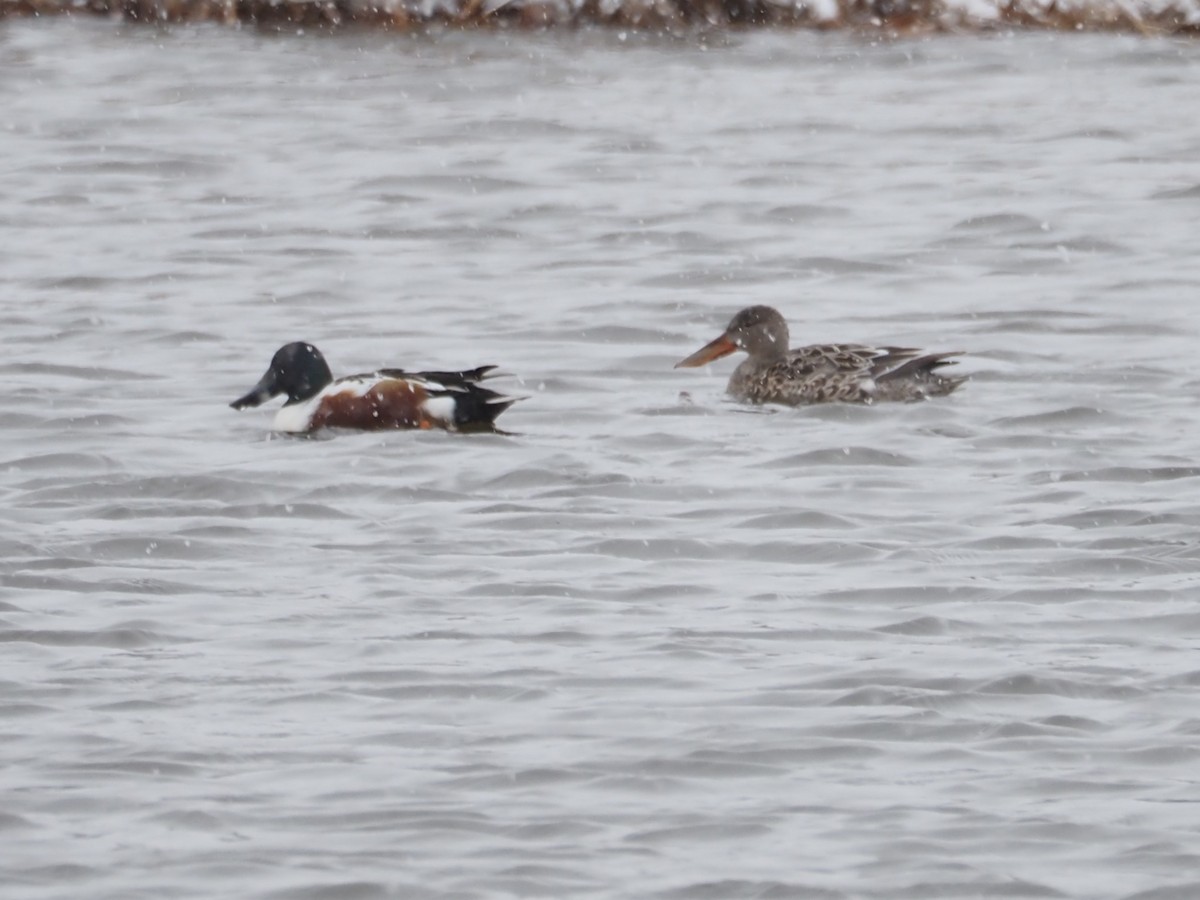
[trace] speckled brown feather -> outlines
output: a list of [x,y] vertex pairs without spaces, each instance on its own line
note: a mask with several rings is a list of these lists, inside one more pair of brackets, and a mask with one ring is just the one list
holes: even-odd
[[675,365],[679,368],[704,365],[738,350],[748,353],[729,380],[728,391],[734,397],[754,403],[775,403],[795,406],[826,402],[869,403],[880,401],[912,401],[951,393],[967,379],[942,376],[937,370],[951,364],[958,353],[925,354],[918,349],[888,346],[876,347],[859,344],[827,344],[788,349],[788,325],[780,313],[771,307],[759,305],[739,310],[721,335]]
[[727,389],[733,397],[757,404],[775,403],[793,406],[832,402],[869,403],[884,401],[910,401],[949,394],[967,379],[942,377],[933,370],[952,363],[948,358],[959,354],[936,354],[921,356],[919,350],[893,347],[877,348],[853,344],[803,346],[790,351],[785,361],[764,364],[753,358],[747,358],[735,369]]

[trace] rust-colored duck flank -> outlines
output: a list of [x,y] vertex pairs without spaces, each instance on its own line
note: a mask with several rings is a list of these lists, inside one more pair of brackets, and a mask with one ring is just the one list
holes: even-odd
[[928,354],[918,349],[847,344],[812,345],[788,350],[789,330],[783,316],[771,306],[757,305],[738,311],[721,335],[674,367],[698,367],[742,349],[748,356],[731,375],[727,390],[735,398],[757,404],[772,403],[794,406],[830,402],[869,403],[888,401],[913,401],[950,394],[966,381],[967,377],[947,377],[939,372],[962,352]]

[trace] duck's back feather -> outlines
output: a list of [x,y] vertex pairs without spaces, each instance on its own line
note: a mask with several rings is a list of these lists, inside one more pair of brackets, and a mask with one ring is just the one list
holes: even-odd
[[936,369],[949,364],[958,353],[922,354],[920,350],[900,347],[876,347],[858,344],[825,344],[790,349],[785,359],[764,364],[751,358],[742,362],[732,375],[728,391],[738,398],[757,403],[775,403],[794,405],[835,402],[868,403],[879,401],[907,401],[948,394],[964,382],[966,378],[948,378],[936,373]]
[[486,365],[474,369],[459,371],[433,371],[411,372],[398,368],[383,368],[372,374],[377,376],[404,380],[415,379],[426,382],[434,382],[448,389],[457,387],[466,389],[489,378],[497,377],[500,373],[496,372],[497,365]]

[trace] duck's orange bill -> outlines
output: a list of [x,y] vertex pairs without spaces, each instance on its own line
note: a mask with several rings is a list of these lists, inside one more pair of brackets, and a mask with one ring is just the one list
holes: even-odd
[[698,367],[733,353],[738,349],[737,345],[723,334],[691,355],[677,363],[674,368],[687,367]]

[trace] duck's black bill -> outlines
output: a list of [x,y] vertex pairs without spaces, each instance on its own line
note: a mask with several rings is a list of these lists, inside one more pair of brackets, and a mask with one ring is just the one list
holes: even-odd
[[229,405],[234,409],[239,410],[249,407],[256,407],[280,393],[282,389],[278,386],[278,380],[273,370],[268,371],[251,391],[242,397],[234,401]]

